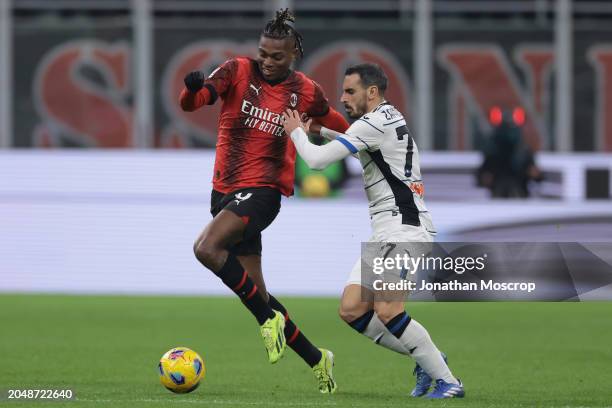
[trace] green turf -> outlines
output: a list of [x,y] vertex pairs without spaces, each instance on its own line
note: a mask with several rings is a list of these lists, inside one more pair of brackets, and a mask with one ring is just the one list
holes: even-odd
[[[467,395],[464,400],[432,401],[412,399],[407,395],[415,380],[411,375],[413,364],[409,359],[376,346],[344,325],[336,315],[337,299],[281,298],[303,331],[314,341],[333,350],[336,356],[335,374],[339,385],[339,392],[332,396],[319,395],[310,369],[290,349],[280,364],[268,365],[256,323],[234,298],[21,296],[17,295],[0,295],[0,388],[6,397],[7,388],[71,388],[78,400],[65,402],[0,402],[9,406],[87,407],[92,406],[129,407],[247,406],[278,407],[308,406],[363,407],[446,406],[451,407],[562,406],[591,407],[612,406],[612,303],[409,303],[406,310],[428,328],[437,345],[449,355],[451,368],[465,382]],[[187,345],[202,354],[206,362],[207,374],[202,386],[191,395],[173,395],[158,383],[156,367],[158,359],[168,348]]]

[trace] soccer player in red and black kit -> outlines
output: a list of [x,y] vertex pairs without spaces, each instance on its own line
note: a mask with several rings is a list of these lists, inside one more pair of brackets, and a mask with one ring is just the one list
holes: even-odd
[[212,220],[195,242],[194,251],[198,260],[215,274],[232,290],[237,294],[259,323],[270,363],[280,360],[287,344],[311,366],[317,378],[320,393],[333,393],[337,388],[332,376],[333,354],[328,350],[316,348],[290,319],[284,306],[266,291],[261,268],[261,233],[276,217],[280,209],[281,195],[290,196],[293,192],[296,151],[292,141],[284,134],[282,114],[288,107],[312,118],[326,127],[342,132],[348,128],[348,124],[342,115],[330,107],[320,86],[304,74],[291,69],[292,62],[303,54],[302,37],[291,25],[295,17],[286,9],[277,12],[275,18],[268,22],[260,37],[257,58],[238,57],[226,61],[206,78],[201,71],[190,72],[185,78],[185,87],[180,96],[180,104],[183,110],[192,111],[221,99],[222,107],[219,119],[211,203]]

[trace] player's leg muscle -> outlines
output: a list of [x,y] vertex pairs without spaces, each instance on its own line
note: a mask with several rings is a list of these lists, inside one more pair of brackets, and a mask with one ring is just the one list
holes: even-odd
[[241,240],[244,232],[245,226],[241,218],[237,215],[230,211],[222,210],[208,225],[194,244],[194,252],[197,259],[205,266],[213,271],[218,271],[225,263],[228,253],[227,248]]
[[259,292],[266,301],[268,301],[268,293],[266,288],[261,265],[261,255],[244,255],[242,256],[237,256],[238,259],[247,272],[248,275],[253,281],[257,286]]
[[392,319],[396,316],[404,311],[404,301],[375,301],[374,304],[374,309],[379,318],[382,322],[386,324]]
[[373,304],[373,297],[371,292],[360,285],[354,284],[350,284],[345,287],[342,297],[339,310],[339,314],[342,320],[349,323],[362,316],[370,310],[372,310]]

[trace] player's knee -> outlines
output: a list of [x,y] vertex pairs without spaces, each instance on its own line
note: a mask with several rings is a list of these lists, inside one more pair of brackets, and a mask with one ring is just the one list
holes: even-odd
[[396,316],[404,311],[404,306],[403,302],[375,302],[374,309],[377,315],[382,322],[386,323],[393,319]]
[[358,316],[350,310],[340,307],[338,313],[340,317],[344,322],[349,323],[350,323],[357,318],[358,318]]
[[341,319],[347,323],[350,323],[357,319],[368,310],[362,310],[361,305],[357,302],[342,302],[339,308],[338,313]]
[[220,256],[221,248],[211,239],[206,237],[202,237],[195,242],[193,248],[195,256],[198,260],[202,264],[210,269],[216,269],[215,267],[218,262],[217,261]]

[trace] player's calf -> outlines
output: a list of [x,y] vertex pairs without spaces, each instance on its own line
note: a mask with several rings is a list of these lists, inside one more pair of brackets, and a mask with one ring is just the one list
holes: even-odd
[[387,329],[384,324],[373,310],[372,293],[366,289],[359,285],[352,284],[345,287],[339,311],[340,317],[355,330],[369,338],[376,344],[402,354],[410,354],[402,345]]
[[225,249],[222,245],[223,240],[213,238],[223,236],[219,234],[207,234],[208,228],[203,235],[197,240],[194,246],[194,251],[196,256],[199,261],[221,279],[224,284],[240,297],[243,303],[256,318],[260,326],[269,320],[275,318],[275,313],[258,290],[256,285],[242,266],[236,256]]

